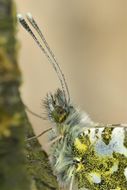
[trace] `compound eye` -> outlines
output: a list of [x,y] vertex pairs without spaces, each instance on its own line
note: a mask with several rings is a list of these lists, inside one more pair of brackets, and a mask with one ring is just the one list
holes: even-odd
[[54,109],[51,114],[53,119],[56,123],[60,123],[64,122],[67,117],[67,113],[65,109],[60,106],[58,106],[58,105],[54,107]]
[[63,114],[64,112],[64,110],[60,110],[59,113],[59,114]]
[[62,115],[65,111],[62,107],[58,106],[56,106],[56,110],[58,114]]
[[60,123],[64,122],[67,117],[68,114],[66,110],[63,108],[59,106],[57,106],[56,110],[55,108],[58,118],[58,122]]

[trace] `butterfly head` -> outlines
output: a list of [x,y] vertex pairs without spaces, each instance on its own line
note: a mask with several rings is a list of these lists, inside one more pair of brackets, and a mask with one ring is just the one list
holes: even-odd
[[48,113],[48,115],[51,121],[55,122],[56,123],[63,123],[66,119],[69,114],[70,107],[66,101],[66,99],[65,98],[62,90],[58,89],[54,95],[50,93],[51,94],[48,94],[45,101],[44,102],[45,107]]

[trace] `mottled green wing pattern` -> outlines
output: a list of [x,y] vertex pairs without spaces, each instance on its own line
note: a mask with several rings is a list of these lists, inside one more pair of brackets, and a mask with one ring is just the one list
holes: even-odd
[[[71,112],[64,124],[58,125],[54,134],[55,143],[52,144],[51,149],[50,158],[52,165],[54,173],[57,177],[58,181],[61,187],[66,187],[70,190],[106,190],[127,190],[127,133],[126,128],[120,126],[114,127],[110,127],[110,125],[101,126],[95,127],[96,126],[85,113],[83,116],[80,111],[75,110],[75,112]],[[57,138],[59,135],[61,138]]]
[[90,190],[126,190],[127,188],[127,133],[124,129],[120,128],[104,128],[100,129],[90,129],[89,132],[87,130],[84,134],[74,141],[74,154],[78,161],[76,165],[76,172],[75,177],[78,183],[79,188],[84,187],[85,187]]

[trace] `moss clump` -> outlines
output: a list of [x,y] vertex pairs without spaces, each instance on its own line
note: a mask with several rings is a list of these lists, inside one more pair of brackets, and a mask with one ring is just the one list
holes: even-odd
[[[16,82],[17,80],[17,83],[20,83],[21,80],[19,76],[20,76],[20,72],[18,66],[13,63],[13,60],[10,59],[10,57],[5,49],[0,48],[0,83],[8,82],[11,83],[9,82],[14,81]],[[1,40],[0,38],[0,42],[1,44]],[[6,37],[5,39],[7,40]]]
[[3,136],[7,137],[11,136],[11,128],[12,126],[15,127],[17,126],[18,127],[22,120],[21,114],[16,113],[12,116],[11,116],[4,112],[0,112],[1,113],[0,116],[0,121],[1,125],[0,130],[0,138],[4,137]]
[[[27,159],[27,166],[26,164],[27,170],[32,179],[36,180],[35,181],[36,186],[38,190],[43,190],[41,189],[48,190],[56,190],[58,189],[58,185],[55,176],[54,177],[52,173],[53,173],[49,164],[48,158],[47,154],[43,151],[41,146],[37,140],[38,139],[33,139],[35,140],[29,141],[26,143],[25,152]],[[26,134],[27,132],[27,138],[34,136],[33,130],[32,130],[30,125],[27,122]]]

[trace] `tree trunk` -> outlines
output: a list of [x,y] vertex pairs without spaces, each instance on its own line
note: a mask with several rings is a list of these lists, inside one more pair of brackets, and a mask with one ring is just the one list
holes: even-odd
[[37,140],[32,141],[26,144],[25,143],[25,135],[27,132],[27,136],[33,136],[34,134],[25,113],[24,107],[21,100],[19,91],[19,87],[21,83],[21,75],[17,63],[17,48],[18,48],[15,36],[16,34],[16,11],[15,6],[13,0],[0,0],[0,190],[28,190],[32,189],[45,190],[53,190],[57,189],[57,183],[55,178],[52,173],[48,160],[47,156],[45,152],[41,150],[41,146]]

